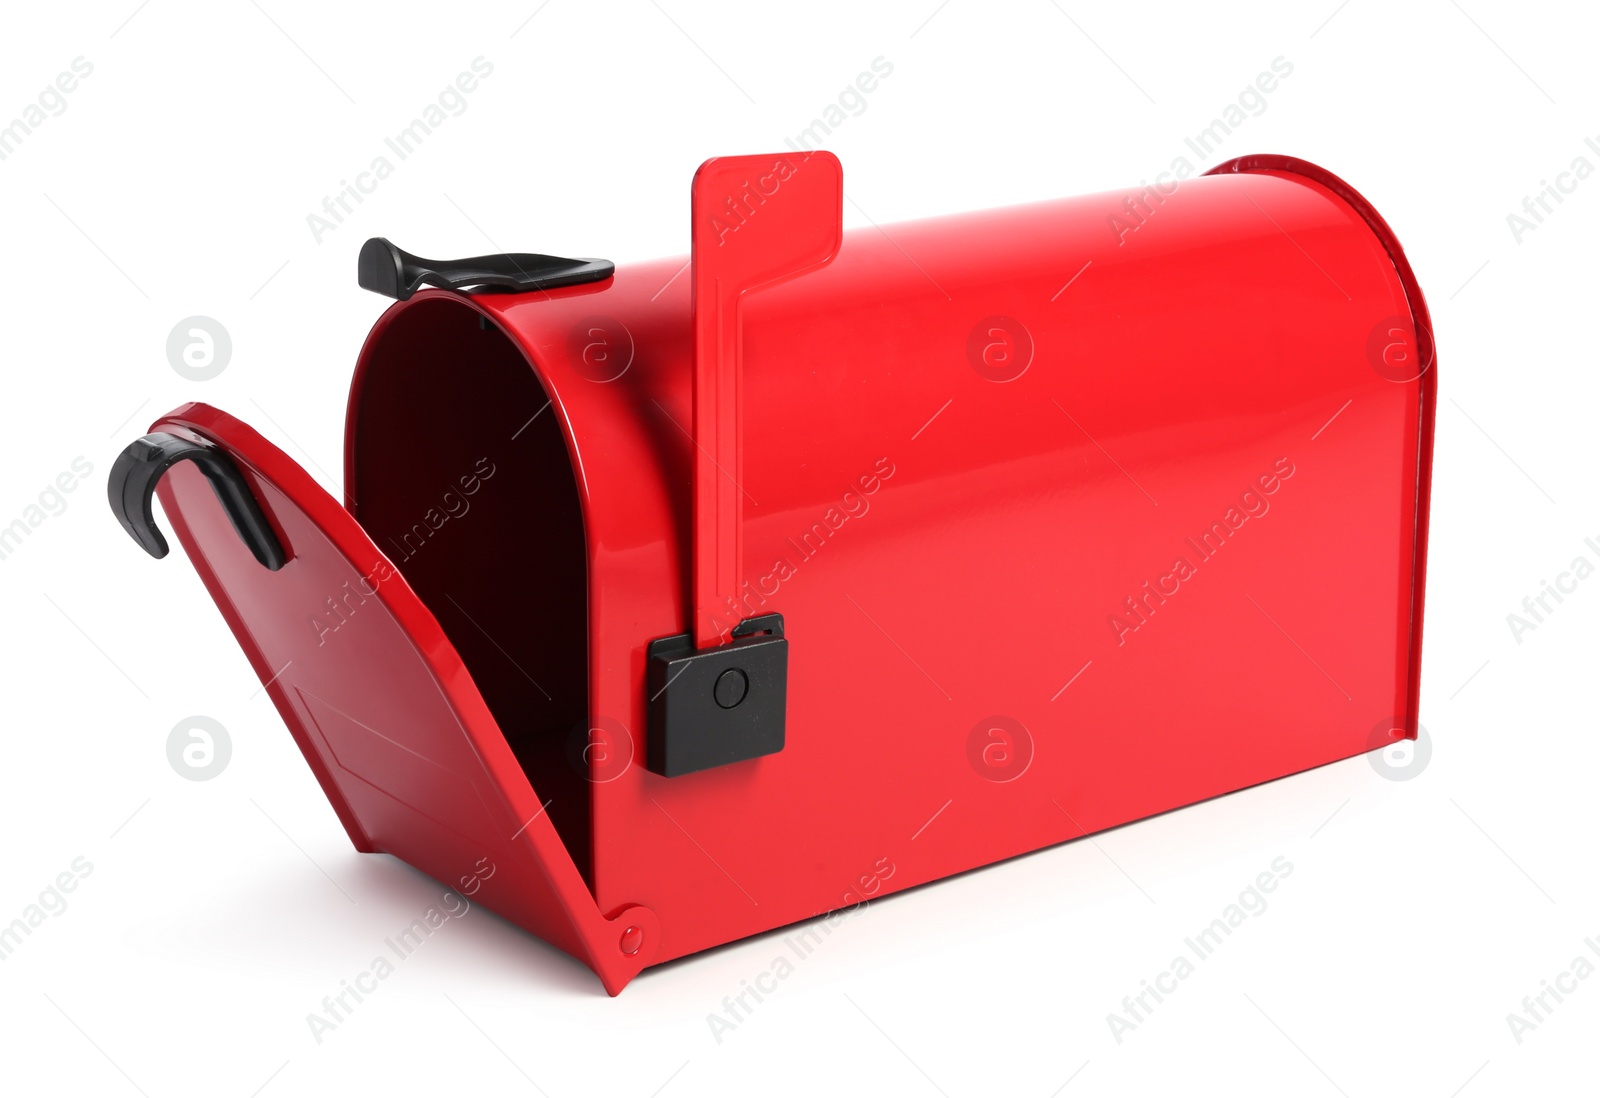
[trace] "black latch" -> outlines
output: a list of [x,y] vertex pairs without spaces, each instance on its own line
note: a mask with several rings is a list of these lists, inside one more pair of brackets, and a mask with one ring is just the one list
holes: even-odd
[[260,564],[272,571],[280,570],[289,558],[237,466],[221,448],[207,441],[193,441],[165,432],[145,435],[127,446],[114,461],[108,480],[108,497],[111,509],[124,529],[150,555],[159,559],[168,555],[168,544],[154,520],[152,498],[159,480],[174,464],[186,460],[193,461],[206,477],[238,534]]
[[454,260],[430,260],[407,253],[384,238],[371,238],[363,245],[358,258],[358,282],[361,287],[398,300],[406,300],[424,284],[459,290],[476,287],[522,292],[599,281],[614,274],[614,264],[605,259],[573,259],[533,253],[507,253]]
[[716,648],[696,650],[691,634],[656,639],[647,646],[649,731],[646,763],[652,772],[672,777],[776,753],[784,749],[788,650],[781,614],[768,614],[744,620],[732,631],[732,641]]

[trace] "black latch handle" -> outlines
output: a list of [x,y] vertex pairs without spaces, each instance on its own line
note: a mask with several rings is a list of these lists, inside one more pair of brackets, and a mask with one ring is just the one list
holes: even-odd
[[775,754],[784,750],[786,736],[788,648],[782,615],[770,613],[741,621],[732,631],[730,643],[697,650],[691,634],[655,639],[646,647],[648,728],[647,765],[651,771],[670,778]]
[[524,292],[602,280],[614,274],[614,264],[605,259],[575,259],[532,253],[506,253],[453,260],[430,260],[404,252],[385,238],[370,238],[362,247],[358,260],[358,280],[361,287],[398,300],[407,300],[424,284],[459,290],[474,286]]
[[158,481],[173,465],[184,460],[193,460],[207,478],[236,531],[257,561],[270,570],[282,569],[287,560],[286,553],[235,463],[221,449],[210,443],[193,441],[168,433],[152,433],[134,441],[115,459],[108,481],[108,497],[112,511],[128,534],[154,558],[164,558],[170,549],[154,519],[152,499]]

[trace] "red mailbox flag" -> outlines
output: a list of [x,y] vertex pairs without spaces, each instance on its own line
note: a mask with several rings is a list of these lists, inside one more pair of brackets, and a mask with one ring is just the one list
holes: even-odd
[[691,189],[692,243],[691,272],[695,345],[693,402],[695,454],[693,556],[694,640],[702,648],[722,643],[740,618],[734,609],[742,583],[742,515],[743,499],[741,374],[742,362],[741,304],[745,295],[824,266],[837,254],[842,238],[842,167],[833,153],[821,152],[724,157],[707,160],[695,174]]

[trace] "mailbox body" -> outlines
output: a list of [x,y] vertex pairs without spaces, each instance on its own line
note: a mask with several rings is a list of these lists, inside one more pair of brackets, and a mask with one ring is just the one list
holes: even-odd
[[516,295],[425,290],[382,315],[359,359],[348,412],[344,505],[237,420],[195,404],[164,417],[155,428],[210,441],[232,454],[291,554],[272,574],[249,559],[196,469],[176,467],[158,489],[168,515],[360,850],[389,850],[585,961],[614,993],[643,967],[1373,749],[1415,731],[1435,374],[1427,309],[1393,233],[1336,177],[1287,158],[1248,158],[1166,192],[1119,192],[849,232],[831,262],[743,302],[742,448],[728,476],[743,498],[742,593],[728,620],[781,613],[788,650],[786,733],[776,753],[669,778],[648,769],[647,646],[691,629],[694,332],[690,272],[682,258],[621,266],[605,281]]

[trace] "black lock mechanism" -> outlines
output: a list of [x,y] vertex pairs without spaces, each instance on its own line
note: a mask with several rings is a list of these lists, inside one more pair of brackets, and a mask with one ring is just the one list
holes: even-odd
[[784,748],[785,732],[788,641],[784,638],[782,615],[773,613],[746,619],[733,629],[731,642],[712,649],[695,649],[691,634],[656,639],[647,646],[649,731],[646,763],[652,772],[673,777],[776,753]]

